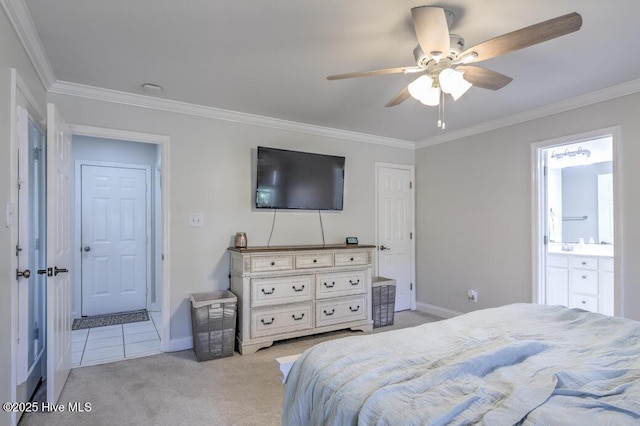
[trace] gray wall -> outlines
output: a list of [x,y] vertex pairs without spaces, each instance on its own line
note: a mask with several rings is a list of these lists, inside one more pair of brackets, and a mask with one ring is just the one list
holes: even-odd
[[[514,302],[530,302],[532,298],[532,246],[531,143],[597,129],[620,125],[622,154],[620,164],[622,178],[623,221],[615,225],[623,228],[623,310],[626,317],[640,319],[637,303],[640,298],[640,223],[640,169],[636,166],[640,159],[640,122],[637,117],[640,94],[634,94],[612,100],[497,130],[418,150],[416,154],[417,194],[417,299],[420,306],[462,312]],[[466,292],[470,288],[479,289],[479,304],[472,304],[467,301]]]
[[[15,244],[16,226],[9,227],[5,226],[5,208],[9,202],[15,207],[16,199],[12,192],[15,185],[10,176],[16,165],[12,159],[16,158],[11,148],[11,68],[16,68],[43,110],[45,106],[45,92],[35,71],[21,45],[3,9],[0,8],[0,154],[0,205],[2,209],[2,223],[0,227],[0,285],[3,290],[3,297],[0,297],[0,401],[14,401],[11,375],[14,364],[12,360],[12,336],[17,334],[17,324],[11,320],[17,306],[17,289],[15,277],[16,266],[15,261]],[[0,424],[10,424],[11,414],[0,410]]]
[[[170,264],[170,291],[171,341],[187,343],[190,338],[189,293],[228,288],[229,255],[226,249],[231,245],[236,232],[247,232],[249,245],[267,245],[273,218],[273,211],[258,211],[253,208],[255,185],[255,150],[258,145],[346,156],[344,211],[322,213],[326,244],[343,243],[346,236],[357,235],[362,243],[374,243],[374,162],[378,161],[414,165],[414,151],[282,130],[148,109],[56,94],[50,94],[50,101],[55,102],[69,123],[164,135],[171,137],[169,163],[163,166],[163,181],[169,185],[170,221],[170,252],[166,259]],[[271,245],[300,244],[322,244],[322,236],[317,212],[282,211],[278,210]],[[203,213],[205,225],[201,228],[188,227],[189,213]]]

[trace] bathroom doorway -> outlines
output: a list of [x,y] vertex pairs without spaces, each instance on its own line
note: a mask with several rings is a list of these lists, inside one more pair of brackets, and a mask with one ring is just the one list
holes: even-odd
[[616,234],[616,213],[619,202],[617,187],[619,183],[615,159],[617,132],[615,128],[533,144],[533,168],[536,199],[534,217],[534,271],[533,300],[537,303],[568,306],[608,315],[621,314],[620,285],[615,260],[621,246]]

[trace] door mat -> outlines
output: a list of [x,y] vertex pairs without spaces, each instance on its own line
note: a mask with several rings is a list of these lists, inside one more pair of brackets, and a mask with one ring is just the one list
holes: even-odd
[[149,315],[146,309],[135,311],[93,316],[74,319],[72,325],[72,330],[91,328],[113,325],[137,322],[148,321],[149,319]]

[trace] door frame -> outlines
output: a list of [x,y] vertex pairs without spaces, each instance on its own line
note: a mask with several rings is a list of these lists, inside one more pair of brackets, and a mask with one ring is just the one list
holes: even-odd
[[171,351],[170,332],[171,305],[170,300],[170,262],[166,261],[170,253],[170,168],[169,160],[170,156],[170,136],[154,134],[74,124],[68,124],[73,135],[134,142],[157,144],[160,150],[161,164],[160,170],[156,170],[156,182],[161,182],[160,189],[160,208],[156,210],[156,228],[153,232],[161,231],[160,238],[156,238],[157,253],[156,258],[156,281],[160,282],[157,300],[160,300],[162,324],[161,328],[161,351],[166,352]]
[[379,215],[380,217],[378,202],[379,195],[378,180],[381,169],[398,169],[405,170],[410,172],[411,185],[410,194],[410,223],[412,235],[410,247],[410,274],[412,287],[410,291],[411,296],[410,309],[415,311],[416,307],[416,295],[417,291],[416,276],[416,254],[415,246],[416,248],[415,203],[415,166],[411,165],[382,162],[374,162],[374,202],[375,206],[374,211],[374,243],[376,247],[374,274],[378,277],[378,259],[379,251],[377,248],[379,245]]
[[[12,159],[10,169],[11,182],[18,182],[18,156],[19,144],[17,120],[17,107],[21,106],[27,110],[34,120],[33,121],[46,129],[46,113],[30,90],[27,84],[15,68],[10,71],[11,76],[10,95],[10,121],[9,125],[10,135],[10,154]],[[10,373],[11,381],[11,401],[18,401],[18,358],[19,318],[19,296],[18,287],[12,279],[9,288],[9,296],[11,303],[10,322],[11,334],[10,361],[11,369]],[[18,197],[18,189],[17,185],[11,185],[10,201],[6,206],[6,218],[5,226],[10,229],[10,235],[11,247],[16,247],[18,243],[17,215]],[[19,268],[17,256],[11,256],[10,263],[10,271],[15,271]],[[11,424],[16,424],[20,417],[14,410],[10,415]]]
[[73,246],[77,246],[74,251],[74,273],[76,289],[74,296],[74,305],[79,310],[75,314],[76,319],[82,315],[82,294],[83,290],[82,281],[82,253],[79,249],[82,245],[82,176],[81,171],[83,166],[109,167],[131,169],[141,169],[145,171],[145,184],[147,189],[145,194],[146,214],[146,225],[145,230],[147,239],[146,250],[146,277],[145,288],[146,292],[145,299],[147,310],[151,305],[151,291],[149,291],[151,276],[152,253],[151,246],[152,221],[151,216],[153,208],[151,204],[151,167],[147,165],[128,163],[108,162],[104,162],[89,160],[75,160],[74,169],[75,173],[74,182],[74,195],[75,223],[73,224],[74,232],[74,242]]
[[544,238],[546,230],[546,213],[541,215],[541,210],[544,206],[545,187],[544,182],[544,160],[542,153],[545,149],[559,145],[563,145],[610,136],[612,137],[614,194],[614,316],[624,316],[623,297],[624,291],[623,272],[623,213],[622,209],[623,201],[623,182],[620,167],[622,155],[620,126],[614,126],[531,143],[531,202],[532,208],[531,212],[532,222],[531,232],[532,248],[532,303],[544,303],[545,297],[544,285],[546,273],[546,262]]

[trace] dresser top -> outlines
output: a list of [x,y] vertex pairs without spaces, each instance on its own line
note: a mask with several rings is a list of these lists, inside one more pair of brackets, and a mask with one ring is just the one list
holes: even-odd
[[332,250],[355,249],[371,249],[377,247],[374,245],[369,245],[355,244],[351,245],[343,244],[336,244],[332,245],[309,245],[287,246],[257,246],[241,248],[229,247],[227,250],[240,253],[262,253],[288,251],[304,251],[306,250],[311,251]]

